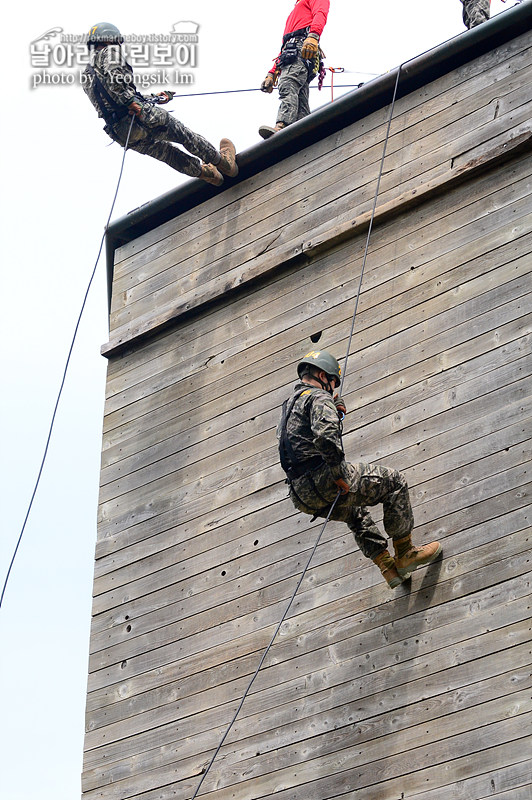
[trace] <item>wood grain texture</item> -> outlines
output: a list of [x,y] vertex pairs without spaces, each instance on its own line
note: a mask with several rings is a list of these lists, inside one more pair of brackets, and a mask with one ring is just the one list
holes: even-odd
[[[346,371],[344,444],[349,459],[383,463],[406,473],[415,513],[414,541],[441,540],[444,557],[392,592],[342,523],[330,523],[273,645],[200,793],[210,800],[360,800],[528,800],[532,786],[529,731],[532,652],[531,605],[532,299],[532,167],[529,87],[532,74],[532,51],[526,34],[399,100],[395,111]],[[309,336],[322,331],[318,345],[344,358],[361,272],[369,219],[389,109],[379,110],[121,247],[115,268],[103,441],[89,666],[83,784],[84,800],[190,800],[289,602],[322,524],[295,511],[278,462],[275,428],[299,358],[314,346]]]

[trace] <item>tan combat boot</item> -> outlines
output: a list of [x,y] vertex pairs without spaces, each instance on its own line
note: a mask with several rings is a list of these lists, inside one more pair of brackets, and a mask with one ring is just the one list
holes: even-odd
[[433,542],[429,544],[417,547],[413,545],[410,535],[399,539],[393,539],[395,555],[395,565],[400,576],[404,579],[408,577],[411,573],[419,567],[429,564],[435,560],[442,551],[442,545],[438,542]]
[[394,559],[387,550],[386,550],[374,558],[373,561],[379,568],[383,576],[390,588],[394,589],[402,583],[403,579],[399,574],[396,568]]
[[217,186],[221,186],[223,183],[223,176],[214,165],[210,164],[202,164],[201,169],[201,173],[199,178],[212,185]]
[[220,140],[220,151],[221,157],[220,162],[216,165],[220,172],[230,177],[237,177],[239,170],[236,161],[236,150],[234,145],[227,137]]
[[285,128],[287,126],[281,122],[275,125],[275,127],[271,127],[266,125],[259,126],[259,135],[264,139],[268,139],[277,132]]

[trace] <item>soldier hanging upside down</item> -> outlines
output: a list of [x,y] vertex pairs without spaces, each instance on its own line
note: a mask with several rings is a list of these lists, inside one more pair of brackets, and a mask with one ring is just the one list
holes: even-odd
[[[190,130],[166,111],[155,104],[164,104],[172,100],[173,92],[162,92],[158,95],[145,96],[139,93],[135,87],[132,68],[125,60],[121,47],[123,39],[118,28],[110,23],[102,22],[92,27],[88,37],[88,45],[91,52],[91,64],[85,69],[83,87],[99,116],[105,120],[105,132],[121,146],[125,146],[133,115],[135,119],[129,137],[128,148],[162,161],[183,174],[198,178],[217,186],[223,184],[223,174],[234,178],[238,173],[234,144],[228,139],[221,139],[219,151],[204,138]],[[180,150],[175,144],[181,144],[191,155]]]
[[490,4],[491,0],[461,0],[463,4],[463,19],[465,26],[469,29],[477,26],[490,19]]
[[[412,545],[411,534],[414,522],[406,479],[399,471],[367,463],[350,464],[346,462],[342,442],[342,420],[346,410],[344,401],[333,392],[340,384],[340,368],[337,360],[328,351],[313,351],[306,355],[297,368],[300,381],[296,384],[292,396],[285,401],[277,432],[281,464],[286,474],[291,499],[295,507],[304,513],[326,518],[337,495],[337,501],[330,516],[333,520],[346,522],[363,554],[378,566],[389,586],[394,589],[416,569],[434,561],[443,549],[437,541],[420,547]],[[381,503],[384,511],[383,523],[386,534],[393,540],[395,559],[388,551],[387,539],[379,530],[366,508]]]

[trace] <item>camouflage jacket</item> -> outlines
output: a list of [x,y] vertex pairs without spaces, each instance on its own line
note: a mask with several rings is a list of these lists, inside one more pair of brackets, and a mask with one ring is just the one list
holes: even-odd
[[345,463],[345,456],[342,443],[342,425],[334,402],[330,394],[321,388],[313,387],[303,382],[298,382],[291,397],[283,404],[283,413],[277,429],[277,435],[280,444],[286,414],[296,393],[303,392],[296,400],[286,421],[286,432],[292,452],[299,467],[310,464],[313,469],[320,460],[329,466],[333,478],[341,477],[343,473],[342,467]]
[[[111,44],[99,50],[93,49],[91,55],[91,64],[99,80],[108,94],[117,105],[125,109],[129,106],[132,101],[147,99],[137,91],[134,82],[133,69],[125,60],[121,47],[115,44]],[[94,85],[94,79],[88,66],[84,71],[83,84],[83,89],[96,109],[99,116],[105,118],[110,116],[115,110],[106,99],[99,98]]]

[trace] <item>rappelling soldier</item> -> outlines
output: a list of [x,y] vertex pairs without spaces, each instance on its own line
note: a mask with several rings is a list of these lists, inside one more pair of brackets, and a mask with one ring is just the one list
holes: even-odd
[[[346,412],[345,403],[334,391],[340,384],[340,367],[336,358],[326,351],[312,351],[302,359],[297,368],[299,379],[290,398],[285,401],[277,431],[281,464],[287,476],[290,498],[297,509],[309,515],[327,518],[333,501],[338,498],[330,515],[330,519],[346,522],[363,554],[378,566],[389,586],[394,589],[417,568],[429,564],[437,558],[442,550],[440,543],[434,542],[421,546],[412,545],[411,534],[414,522],[406,479],[400,472],[383,466],[366,463],[351,464],[346,461],[342,443],[342,420]],[[384,529],[393,544],[395,558],[389,553],[387,538],[381,533],[366,508],[382,503]]]
[[463,22],[468,29],[475,27],[490,19],[490,4],[491,0],[461,0],[463,5]]
[[260,87],[263,92],[271,93],[278,84],[280,103],[275,127],[264,125],[259,128],[259,134],[266,139],[283,128],[310,114],[309,97],[309,84],[320,71],[322,53],[319,46],[320,38],[326,23],[330,4],[329,0],[296,0],[296,4],[286,22],[281,50],[274,63]]
[[[159,105],[169,102],[173,96],[173,92],[162,92],[157,95],[146,96],[139,93],[134,83],[133,70],[126,61],[121,46],[124,40],[117,27],[111,23],[101,22],[91,27],[87,40],[90,53],[90,64],[84,71],[83,88],[105,124],[104,131],[116,142],[131,149],[164,162],[174,169],[191,177],[196,177],[217,186],[223,184],[223,174],[234,178],[238,173],[234,144],[228,139],[221,139],[219,151],[204,138],[190,130]],[[189,153],[179,150],[176,144],[182,145]],[[135,117],[131,130],[131,116]]]

